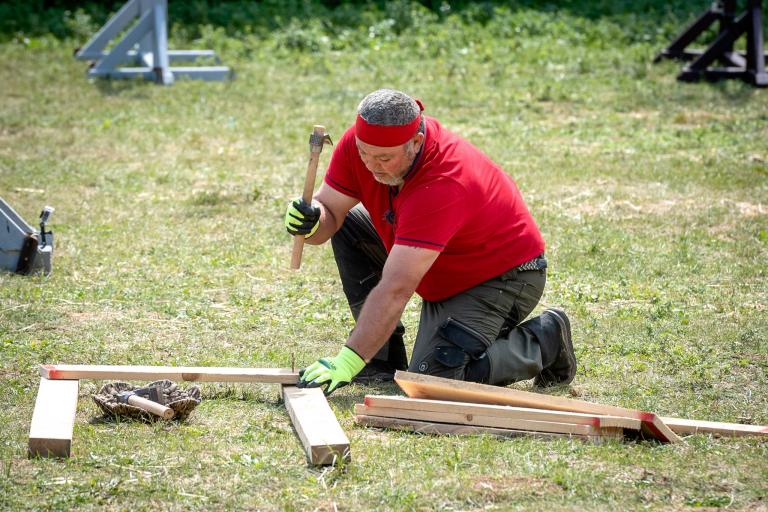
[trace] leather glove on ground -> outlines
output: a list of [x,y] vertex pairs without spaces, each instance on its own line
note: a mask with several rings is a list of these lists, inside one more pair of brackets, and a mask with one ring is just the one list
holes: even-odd
[[299,198],[290,203],[287,209],[285,217],[285,226],[288,232],[292,235],[304,235],[307,239],[314,234],[319,227],[320,211],[320,207],[311,205],[306,203],[303,198]]
[[322,358],[317,361],[299,373],[300,379],[297,386],[300,388],[324,387],[324,394],[327,396],[337,389],[350,383],[353,378],[364,368],[365,362],[360,356],[351,349],[346,346],[344,346],[336,357],[332,358]]

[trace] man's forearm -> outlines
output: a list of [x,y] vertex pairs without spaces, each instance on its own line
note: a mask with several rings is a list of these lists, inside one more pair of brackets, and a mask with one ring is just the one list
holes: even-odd
[[366,300],[356,325],[346,344],[368,363],[371,359],[386,342],[395,328],[413,291],[394,289],[380,283],[371,291]]
[[321,245],[331,238],[338,228],[337,222],[330,209],[327,208],[320,202],[321,213],[319,222],[320,224],[316,232],[310,237],[305,239],[305,243],[313,245]]

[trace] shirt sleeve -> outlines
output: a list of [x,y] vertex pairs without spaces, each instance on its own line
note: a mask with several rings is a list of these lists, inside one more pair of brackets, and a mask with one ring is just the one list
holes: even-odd
[[394,244],[425,248],[443,252],[451,239],[465,223],[469,215],[469,206],[465,202],[466,194],[463,186],[451,179],[435,180],[428,185],[415,191],[402,205],[397,215]]
[[332,153],[327,172],[324,178],[325,183],[341,193],[355,198],[361,201],[361,193],[360,186],[354,171],[354,158],[359,158],[355,144],[353,131],[351,127],[344,134],[337,144]]

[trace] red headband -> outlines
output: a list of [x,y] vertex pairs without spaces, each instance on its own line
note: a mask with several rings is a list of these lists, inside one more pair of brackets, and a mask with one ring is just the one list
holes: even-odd
[[[373,124],[367,122],[358,114],[356,119],[355,128],[356,136],[363,142],[374,146],[385,147],[392,147],[404,144],[412,137],[416,134],[421,123],[422,116],[418,115],[408,124],[396,126],[389,126]],[[414,99],[419,107],[421,113],[424,109],[424,106],[420,100]]]

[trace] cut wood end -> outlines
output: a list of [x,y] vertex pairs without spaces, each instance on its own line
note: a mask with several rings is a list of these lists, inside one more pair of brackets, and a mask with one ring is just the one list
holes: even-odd
[[351,454],[349,445],[341,444],[339,445],[333,445],[322,447],[313,447],[310,459],[310,463],[314,465],[336,465],[342,462],[346,463],[351,460]]
[[55,366],[51,364],[47,364],[45,365],[40,365],[39,370],[40,376],[49,379],[54,379],[58,378],[58,371]]
[[71,454],[71,439],[46,439],[30,438],[28,442],[28,458],[33,458],[37,457],[44,458],[69,458]]

